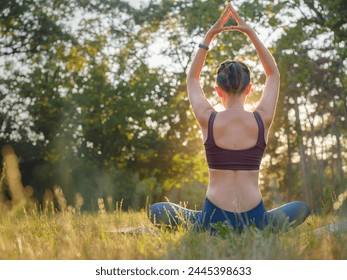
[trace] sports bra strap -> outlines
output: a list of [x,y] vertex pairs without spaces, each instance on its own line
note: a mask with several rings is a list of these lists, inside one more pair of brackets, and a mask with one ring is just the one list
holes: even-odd
[[258,144],[262,142],[265,144],[265,131],[263,122],[261,117],[259,113],[255,111],[253,113],[257,122],[259,130],[258,134],[258,138],[257,143]]
[[[257,145],[260,144],[265,144],[266,146],[265,138],[265,134],[264,125],[261,117],[259,113],[255,111],[254,110],[253,114],[255,118],[259,129],[257,141]],[[218,113],[217,111],[212,111],[208,122],[208,133],[207,142],[212,143],[210,144],[215,144],[214,136],[213,131],[213,127],[215,119]]]
[[207,141],[208,141],[214,144],[215,143],[214,139],[213,130],[213,126],[215,118],[218,112],[216,111],[212,111],[210,117],[209,116],[208,127],[208,134]]

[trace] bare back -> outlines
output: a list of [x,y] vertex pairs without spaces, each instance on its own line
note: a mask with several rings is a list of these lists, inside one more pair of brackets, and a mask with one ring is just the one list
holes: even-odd
[[[209,200],[219,207],[225,210],[235,212],[244,212],[254,208],[258,205],[262,198],[258,186],[259,170],[219,170],[209,168],[210,177],[210,181],[207,193]],[[231,150],[245,150],[254,147],[257,141],[259,128],[252,112],[227,110],[222,112],[218,113],[214,122],[213,129],[214,140],[216,145],[222,149]],[[207,129],[203,129],[204,140],[206,141],[208,133]],[[265,128],[265,138],[269,129]]]

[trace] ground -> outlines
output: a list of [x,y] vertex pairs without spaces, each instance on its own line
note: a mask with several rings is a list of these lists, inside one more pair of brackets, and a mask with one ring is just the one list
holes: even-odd
[[207,233],[196,233],[182,229],[175,232],[164,230],[151,231],[139,234],[126,234],[117,232],[118,229],[129,227],[147,227],[154,229],[148,220],[144,211],[134,212],[115,211],[111,213],[87,214],[66,211],[62,213],[24,213],[13,216],[6,215],[0,216],[0,259],[95,259],[177,259],[271,259],[347,259],[347,233],[339,230],[331,233],[316,234],[314,230],[322,226],[336,222],[337,217],[329,216],[324,217],[312,216],[301,226],[286,233],[274,233],[267,231],[249,230],[241,234],[224,231],[223,236],[211,236]]

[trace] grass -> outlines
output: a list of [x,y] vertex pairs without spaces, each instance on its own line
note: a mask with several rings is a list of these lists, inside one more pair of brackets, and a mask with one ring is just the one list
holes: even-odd
[[[7,145],[7,164],[0,174],[0,259],[7,260],[15,260],[19,259],[38,260],[48,259],[59,260],[79,259],[83,260],[116,259],[143,260],[172,259],[179,260],[194,259],[238,259],[242,260],[259,259],[347,259],[347,235],[346,230],[337,231],[331,234],[316,235],[313,230],[322,226],[336,222],[338,218],[333,216],[310,216],[303,225],[286,233],[274,233],[267,231],[247,230],[241,234],[225,231],[225,237],[210,236],[208,232],[198,233],[183,229],[173,232],[157,229],[157,233],[129,234],[116,233],[113,229],[128,227],[153,227],[144,211],[136,212],[122,212],[122,201],[114,206],[111,198],[105,199],[109,207],[105,207],[103,198],[98,199],[99,214],[81,213],[79,210],[83,204],[83,199],[80,194],[75,196],[75,206],[68,206],[61,188],[57,186],[52,193],[46,191],[42,213],[35,210],[37,206],[31,198],[32,190],[22,185],[20,173],[18,166],[18,159],[11,147]],[[2,193],[5,180],[5,170],[8,174],[7,182],[13,201],[6,200]],[[54,199],[59,205],[59,211],[54,210]],[[105,209],[116,209],[109,212]]]
[[347,234],[343,231],[317,236],[313,233],[313,229],[334,222],[336,218],[312,216],[301,226],[286,233],[274,233],[263,231],[248,230],[240,235],[232,233],[224,238],[211,236],[207,233],[197,233],[181,229],[176,232],[158,230],[158,234],[146,233],[137,235],[116,233],[109,230],[115,228],[145,226],[153,227],[148,220],[144,211],[138,212],[132,212],[116,211],[112,213],[104,211],[98,214],[82,214],[66,211],[62,213],[23,213],[12,216],[4,214],[0,217],[0,259],[55,259],[62,259],[67,260],[74,259],[91,260],[104,259],[151,259],[173,259],[177,260],[186,259],[305,259],[347,259]]

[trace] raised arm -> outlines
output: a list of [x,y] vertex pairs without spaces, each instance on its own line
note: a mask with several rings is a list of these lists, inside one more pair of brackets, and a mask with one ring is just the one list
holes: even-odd
[[207,51],[204,47],[208,48],[214,36],[223,31],[232,29],[229,27],[224,27],[225,24],[231,16],[230,6],[228,5],[225,9],[220,17],[217,21],[209,30],[206,34],[202,42],[202,48],[201,44],[193,60],[187,75],[187,86],[189,99],[194,112],[195,116],[199,123],[202,128],[207,128],[208,119],[211,111],[213,110],[213,108],[206,98],[204,94],[203,90],[200,84],[200,77],[201,71],[205,62]]
[[255,47],[256,51],[265,71],[266,77],[266,81],[263,93],[259,103],[255,110],[261,113],[264,122],[268,128],[271,124],[274,117],[279,92],[280,76],[276,63],[273,57],[266,47],[262,43],[253,29],[247,24],[243,20],[238,14],[229,2],[230,9],[233,17],[237,22],[239,24],[231,29],[235,30],[240,31],[246,34],[250,39]]

